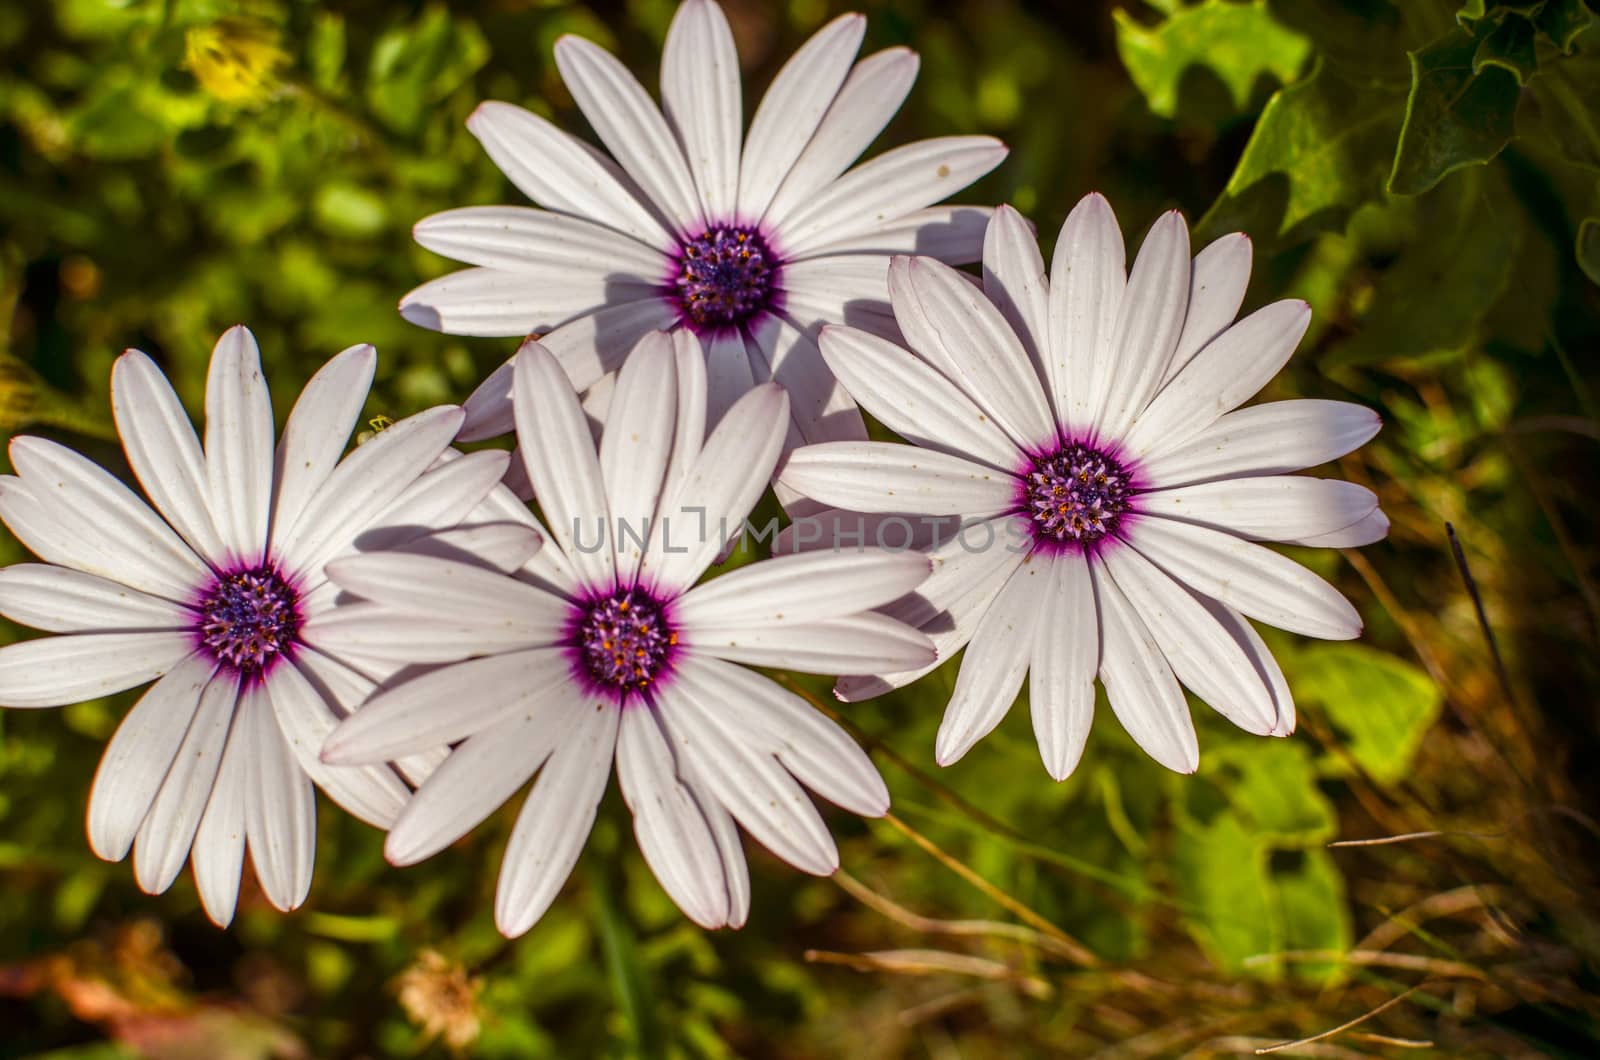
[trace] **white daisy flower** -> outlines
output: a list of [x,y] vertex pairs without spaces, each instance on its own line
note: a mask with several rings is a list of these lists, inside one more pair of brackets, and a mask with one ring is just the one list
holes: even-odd
[[554,542],[513,577],[435,558],[371,553],[334,563],[329,573],[341,587],[372,602],[351,605],[316,643],[357,650],[390,642],[426,621],[437,633],[411,641],[419,662],[456,663],[381,691],[333,733],[322,753],[330,763],[373,763],[452,743],[450,756],[417,792],[389,833],[385,853],[395,865],[418,863],[466,834],[539,772],[504,853],[496,901],[496,924],[509,937],[527,931],[549,907],[580,854],[614,763],[642,852],[664,888],[692,920],[707,927],[740,926],[748,915],[749,879],[735,822],[788,863],[820,876],[838,868],[836,845],[801,784],[843,808],[872,817],[887,812],[889,794],[869,759],[838,726],[779,685],[736,664],[828,673],[921,667],[934,659],[926,636],[873,610],[911,591],[928,576],[929,560],[919,553],[876,550],[788,557],[750,564],[694,586],[762,494],[777,461],[788,421],[787,398],[777,385],[761,384],[740,398],[706,438],[706,372],[691,335],[646,335],[619,375],[609,426],[596,446],[577,397],[556,359],[536,342],[526,343],[515,362],[514,400],[519,448]]
[[[332,609],[337,590],[323,575],[326,562],[357,547],[475,547],[472,537],[448,533],[439,546],[418,540],[426,528],[449,527],[497,486],[508,456],[489,452],[438,463],[464,417],[457,407],[440,407],[399,422],[340,460],[373,378],[375,350],[354,346],[332,359],[305,387],[276,446],[272,410],[253,335],[236,326],[218,341],[209,368],[204,451],[172,387],[148,356],[131,349],[114,366],[111,401],[127,458],[155,510],[105,470],[69,449],[36,436],[14,438],[9,450],[17,475],[0,477],[0,520],[43,561],[0,569],[0,615],[58,635],[0,647],[0,705],[19,708],[58,707],[156,681],[124,719],[104,754],[90,794],[86,830],[94,853],[113,862],[133,851],[135,879],[150,894],[167,890],[190,857],[204,908],[220,926],[234,915],[246,844],[267,899],[284,911],[304,902],[312,878],[315,830],[313,782],[354,815],[379,827],[390,825],[410,794],[401,774],[420,781],[439,756],[355,769],[330,768],[317,757],[324,738],[370,691],[379,676],[306,644],[306,633]],[[524,550],[538,547],[532,532],[522,529]]]
[[[473,207],[436,214],[415,226],[416,240],[426,248],[474,267],[433,280],[405,296],[399,310],[415,324],[452,334],[519,337],[537,333],[580,391],[602,382],[585,404],[602,417],[612,373],[643,334],[654,329],[688,329],[702,340],[708,360],[709,424],[756,382],[777,381],[790,392],[797,436],[806,439],[865,437],[859,413],[831,378],[815,347],[815,328],[825,322],[849,322],[893,334],[884,285],[889,255],[923,253],[957,264],[978,260],[988,209],[935,205],[999,165],[1008,149],[990,136],[945,137],[900,146],[848,170],[900,108],[918,72],[917,54],[895,47],[854,62],[866,28],[863,15],[845,14],[822,28],[779,71],[744,135],[739,62],[727,18],[713,0],[687,0],[678,9],[666,39],[661,69],[661,108],[616,57],[586,39],[565,35],[555,45],[556,64],[575,100],[615,162],[535,114],[505,102],[484,103],[467,124],[511,181],[543,210],[504,206]],[[496,436],[512,430],[510,363],[493,373],[466,402],[465,441]]]
[[[1370,490],[1342,481],[1286,474],[1327,462],[1364,444],[1381,426],[1372,411],[1342,402],[1302,399],[1237,408],[1270,381],[1291,355],[1309,323],[1310,308],[1300,300],[1275,302],[1234,323],[1250,275],[1250,244],[1242,234],[1226,235],[1191,259],[1187,226],[1176,211],[1157,220],[1129,274],[1121,234],[1108,203],[1096,193],[1079,202],[1061,231],[1049,280],[1032,231],[1016,211],[1001,207],[987,233],[982,286],[935,260],[898,257],[888,278],[894,311],[912,352],[848,326],[824,329],[820,347],[830,366],[863,407],[914,445],[843,441],[798,449],[779,472],[779,482],[826,505],[874,515],[868,538],[889,528],[884,512],[905,523],[944,521],[930,581],[886,612],[927,628],[942,658],[968,646],[937,740],[937,761],[955,762],[1002,720],[1029,673],[1032,721],[1046,768],[1058,780],[1074,770],[1090,727],[1098,675],[1117,719],[1153,758],[1181,773],[1196,769],[1199,747],[1180,683],[1248,732],[1285,735],[1294,727],[1293,705],[1282,673],[1247,618],[1312,637],[1353,639],[1363,628],[1354,607],[1322,579],[1257,540],[1342,548],[1383,538],[1388,524]],[[926,668],[843,678],[835,691],[846,701],[868,698],[918,678]],[[834,515],[837,526],[849,527],[861,517]]]

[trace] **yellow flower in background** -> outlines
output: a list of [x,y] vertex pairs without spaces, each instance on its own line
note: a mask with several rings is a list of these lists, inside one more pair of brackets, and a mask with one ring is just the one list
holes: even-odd
[[278,30],[269,24],[247,19],[223,19],[187,30],[185,64],[209,94],[222,101],[242,105],[260,103],[271,97],[278,85],[277,70],[288,61],[288,54],[280,47]]

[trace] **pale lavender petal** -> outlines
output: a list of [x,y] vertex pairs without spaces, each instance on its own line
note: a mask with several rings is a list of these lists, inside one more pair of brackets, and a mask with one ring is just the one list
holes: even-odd
[[239,324],[223,334],[214,348],[207,382],[205,448],[209,503],[224,545],[235,562],[254,564],[264,559],[274,480],[274,424],[270,396],[263,376],[257,344],[248,329]]

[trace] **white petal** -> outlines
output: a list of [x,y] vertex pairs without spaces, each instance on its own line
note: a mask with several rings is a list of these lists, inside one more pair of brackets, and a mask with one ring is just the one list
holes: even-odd
[[[307,650],[297,652],[293,660],[295,668],[335,719],[347,717],[359,710],[374,693],[378,682],[392,680],[397,673],[415,664],[410,660],[387,663],[381,668],[369,667],[370,673],[357,670],[355,661],[348,658],[336,658],[307,646]],[[304,768],[315,777],[319,776],[321,741],[315,733],[326,734],[327,721],[320,717],[299,717],[303,713],[309,715],[318,708],[300,697],[297,701],[274,704],[291,745],[307,749],[315,764]],[[443,748],[404,757],[392,763],[394,769],[414,787],[423,783],[447,757],[448,751]],[[328,788],[337,801],[350,794],[349,784]],[[341,771],[347,776],[364,775],[364,770],[347,768]],[[376,816],[384,811],[381,806],[373,808]]]
[[520,453],[555,542],[559,544],[586,588],[608,592],[615,580],[615,559],[612,548],[604,547],[603,531],[611,524],[598,456],[577,396],[554,358],[538,343],[526,343],[516,358],[514,398]]
[[996,208],[986,230],[982,252],[984,293],[1000,312],[1028,355],[1037,376],[1043,383],[1047,398],[1053,403],[1058,390],[1052,375],[1054,364],[1050,357],[1049,282],[1046,276],[1044,263],[1032,225],[1009,205]]
[[241,324],[224,332],[213,352],[207,381],[205,448],[210,507],[223,542],[235,563],[255,564],[264,557],[274,478],[274,425],[272,408],[254,336]]
[[[377,604],[352,603],[340,606],[310,619],[300,628],[304,642],[337,658],[423,664],[452,662],[479,655],[490,655],[547,645],[559,635],[543,624],[535,628],[536,617],[508,624],[500,614],[475,617],[443,616],[421,611],[396,611]],[[464,568],[481,572],[481,568],[459,565]],[[513,579],[492,575],[509,583]]]
[[1192,595],[1133,549],[1111,548],[1100,556],[1105,568],[1153,636],[1178,680],[1235,725],[1258,735],[1270,734],[1277,722],[1277,711],[1270,693],[1234,634],[1224,626]]
[[719,689],[716,698],[701,701],[709,715],[723,718],[727,724],[754,726],[744,736],[752,744],[775,755],[797,780],[834,804],[855,813],[873,817],[882,816],[889,808],[889,792],[872,761],[842,728],[802,699],[760,674],[714,659],[694,659],[696,686]]
[[769,315],[752,328],[753,356],[766,364],[760,380],[775,382],[783,387],[789,398],[792,429],[785,444],[786,450],[800,443],[845,440],[866,440],[867,430],[856,403],[837,380],[818,348],[817,341],[788,319]]
[[176,630],[194,625],[194,613],[174,602],[138,591],[116,581],[54,565],[22,563],[0,569],[0,613],[17,623],[52,632],[127,631]]
[[457,438],[463,442],[476,442],[514,432],[514,419],[511,395],[514,357],[497,367],[477,386],[462,405],[465,419]]
[[1017,482],[1012,476],[960,457],[898,444],[877,442],[835,442],[805,447],[791,454],[778,475],[780,481],[800,493],[834,507],[863,512],[887,512],[942,516],[967,515],[982,518],[1013,508],[1017,497]]
[[110,695],[145,683],[168,672],[195,649],[193,633],[186,631],[113,633],[86,633],[40,638],[0,647],[0,705],[16,709],[61,706]]
[[134,868],[136,880],[145,893],[160,894],[169,887],[183,867],[202,816],[207,806],[234,715],[239,688],[238,676],[229,670],[219,670],[200,695],[199,705],[172,765],[137,835],[134,850]]
[[705,681],[694,666],[684,666],[669,685],[662,686],[657,710],[681,759],[690,761],[710,792],[755,839],[789,864],[815,875],[829,875],[839,867],[837,849],[816,809],[799,785],[771,754],[756,749],[709,710],[719,690],[716,681]]
[[749,665],[814,673],[841,674],[912,669],[934,662],[934,650],[926,636],[904,623],[873,611],[844,617],[757,627],[704,625],[682,633],[680,638],[697,653]]
[[[329,566],[329,577],[348,592],[402,612],[401,617],[428,616],[444,622],[460,622],[499,626],[516,631],[533,643],[561,636],[570,615],[566,602],[540,589],[481,566],[401,552],[380,552],[340,559]],[[316,622],[336,616],[318,616]]]
[[843,616],[885,605],[910,592],[927,579],[932,564],[921,552],[861,551],[847,552],[815,552],[776,558],[744,566],[689,591],[674,604],[676,622],[690,629],[702,625],[761,626],[814,621]]
[[729,409],[755,386],[749,351],[740,331],[724,331],[713,336],[706,344],[706,371],[707,393],[706,423],[709,428],[715,428]]
[[661,493],[661,507],[675,497],[698,459],[707,435],[707,420],[708,384],[705,351],[698,337],[686,329],[678,329],[672,333],[677,386],[676,419],[671,453]]
[[718,845],[705,815],[690,790],[680,782],[674,757],[651,709],[623,710],[615,754],[618,780],[624,799],[633,814],[635,834],[647,864],[679,907],[700,926],[711,929],[725,926],[729,915],[728,889]]
[[1157,762],[1178,773],[1193,773],[1198,767],[1198,743],[1188,705],[1177,680],[1153,637],[1118,587],[1097,566],[1092,566],[1100,616],[1102,643],[1099,674],[1114,714],[1139,746]]
[[[639,340],[651,330],[674,327],[681,313],[676,303],[657,297],[603,308],[564,324],[542,337],[540,344],[558,360],[575,390],[588,391],[622,364]],[[463,407],[467,419],[458,436],[465,443],[503,435],[515,429],[512,398],[513,362],[509,361],[492,372],[469,396]]]
[[1022,447],[1049,447],[1056,441],[1057,425],[1029,355],[999,311],[966,276],[935,260],[912,258],[907,267],[908,283],[943,346],[947,361],[956,371],[949,376],[982,408]]
[[188,601],[208,572],[194,552],[128,488],[82,456],[53,442],[30,436],[12,438],[9,455],[21,478],[19,490],[6,481],[0,501],[0,514],[22,542],[46,560],[108,578],[180,602]]
[[680,232],[688,232],[704,222],[698,193],[682,151],[655,103],[621,62],[605,50],[583,38],[566,34],[555,43],[555,60],[565,84],[602,141],[632,179],[666,215]]
[[[938,658],[915,669],[846,676],[836,684],[835,693],[843,702],[857,702],[878,696],[916,680],[966,646],[993,601],[1026,556],[1026,527],[1011,515],[963,527],[962,532],[929,553],[934,562],[934,572],[918,591],[883,609],[887,615],[920,628],[933,644]],[[1012,545],[999,544],[1010,537]]]
[[392,864],[404,866],[426,859],[458,840],[498,808],[527,781],[565,737],[572,720],[588,709],[568,685],[555,687],[551,703],[531,718],[516,716],[470,738],[457,747],[411,799],[385,841],[385,855]]
[[613,705],[591,704],[573,722],[543,768],[517,818],[502,861],[495,902],[495,923],[504,936],[515,938],[529,930],[547,910],[572,870],[589,834],[610,774],[621,710]]
[[321,748],[341,716],[336,704],[330,704],[299,668],[303,657],[309,653],[300,653],[294,665],[275,668],[265,686],[276,724],[300,768],[341,807],[367,823],[379,828],[391,827],[411,794],[393,769],[386,764],[352,768],[326,765],[320,758]]
[[1359,521],[1338,531],[1293,539],[1286,542],[1310,547],[1347,548],[1364,546],[1382,540],[1387,536],[1390,526],[1389,518],[1380,510],[1375,510]]
[[114,416],[128,461],[144,490],[160,513],[202,557],[220,562],[224,549],[210,510],[204,456],[189,417],[160,369],[142,352],[130,349],[113,366],[111,396]]
[[525,268],[512,271],[490,268],[470,268],[446,274],[409,291],[400,301],[400,314],[413,324],[446,334],[489,337],[507,337],[549,331],[603,308],[657,300],[657,283],[630,274],[619,278],[594,261],[583,267],[548,261],[537,269]]
[[728,917],[725,927],[742,928],[748,917],[751,895],[749,873],[738,825],[726,808],[715,798],[708,785],[698,778],[693,763],[679,755],[678,764],[681,781],[694,797],[716,841],[725,884],[728,892]]
[[1377,509],[1377,496],[1365,487],[1344,481],[1303,476],[1256,476],[1211,482],[1140,494],[1138,501],[1139,510],[1155,516],[1203,525],[1252,539],[1288,541],[1330,533],[1355,524]]
[[1096,389],[1112,369],[1112,337],[1127,283],[1124,241],[1113,211],[1104,197],[1096,192],[1086,196],[1073,208],[1061,230],[1052,259],[1049,298],[1051,378],[1056,389],[1056,405],[1065,426],[1081,432],[1090,428]]
[[544,541],[538,531],[520,522],[500,521],[466,525],[425,535],[396,546],[396,550],[410,554],[473,564],[505,574],[511,574],[522,568],[538,551]]
[[856,64],[833,99],[821,121],[782,181],[765,214],[767,225],[781,229],[791,214],[813,202],[818,192],[840,175],[876,138],[901,106],[918,74],[919,58],[907,48],[893,48],[874,54]]
[[273,528],[288,528],[297,521],[309,500],[326,480],[342,456],[367,397],[376,367],[376,351],[370,344],[350,347],[328,362],[307,384],[291,411],[276,456],[276,484],[272,509]]
[[310,778],[300,769],[281,732],[265,689],[259,684],[242,694],[238,723],[253,725],[254,735],[249,773],[250,783],[246,800],[246,830],[252,864],[268,901],[280,911],[290,911],[303,904],[310,889],[315,854],[316,815],[314,793]]
[[791,508],[792,522],[773,539],[772,554],[778,556],[826,550],[862,549],[872,547],[894,551],[925,550],[950,537],[959,521],[956,517],[918,517],[894,514],[849,512],[833,508],[821,508],[815,512],[798,513]]
[[644,566],[644,579],[659,593],[678,593],[696,581],[728,541],[737,533],[771,478],[789,422],[787,397],[777,385],[765,384],[750,391],[731,408],[714,429],[672,498],[664,500]]
[[671,340],[663,333],[651,332],[640,343],[620,373],[611,406],[614,428],[601,435],[599,458],[611,521],[606,530],[616,555],[618,582],[631,583],[636,573],[656,515],[675,430],[677,386],[675,359]]
[[110,862],[124,859],[175,758],[216,664],[198,653],[188,657],[149,689],[122,721],[103,754],[91,788],[87,818],[88,841],[96,855]]
[[1174,445],[1160,444],[1140,463],[1140,476],[1156,488],[1247,475],[1275,475],[1316,466],[1355,450],[1377,433],[1382,420],[1370,410],[1351,403],[1322,400],[1293,400],[1267,403],[1229,412],[1201,431]]
[[541,284],[551,276],[553,269],[579,270],[586,274],[597,273],[625,284],[642,282],[659,283],[668,272],[670,259],[658,248],[586,218],[516,206],[476,206],[449,210],[429,216],[413,226],[413,236],[420,245],[436,253],[471,265],[525,276],[527,299],[544,303],[546,292]]
[[841,239],[864,228],[876,227],[949,197],[999,165],[1009,151],[1001,141],[985,136],[951,136],[920,141],[894,148],[853,169],[818,192],[808,204],[795,209],[779,223],[780,243],[785,253],[798,255]]
[[1040,605],[1050,591],[1053,565],[1047,562],[1025,562],[1015,570],[977,624],[962,661],[956,684],[937,734],[935,760],[943,767],[961,759],[978,741],[996,727],[1015,701],[1028,671],[1033,651],[1033,635]]
[[739,62],[730,27],[720,7],[710,0],[686,0],[679,7],[667,32],[661,66],[662,103],[667,121],[676,134],[708,216],[732,219],[738,192],[742,114]]
[[1289,631],[1326,639],[1351,639],[1361,634],[1362,622],[1354,607],[1327,582],[1297,563],[1269,549],[1214,530],[1163,519],[1141,520],[1128,536],[1134,547],[1179,581],[1238,610],[1248,616]]
[[230,732],[219,769],[194,838],[190,855],[197,890],[207,916],[219,927],[227,927],[232,921],[236,908],[241,879],[247,832],[246,815],[253,741],[247,726],[236,724]]
[[663,251],[671,251],[675,245],[656,212],[614,164],[541,117],[513,104],[492,101],[480,104],[467,121],[468,128],[507,177],[530,199],[552,210],[590,219]]
[[1271,303],[1230,327],[1200,351],[1140,414],[1124,440],[1128,453],[1135,457],[1183,442],[1206,428],[1260,390],[1288,360],[1310,322],[1310,305],[1294,299]]
[[279,560],[311,581],[317,580],[319,566],[343,550],[441,455],[462,422],[462,412],[453,406],[432,408],[395,423],[342,459],[307,503],[299,519],[274,538],[274,552]]
[[1201,348],[1228,327],[1233,321],[1245,295],[1251,270],[1252,248],[1249,237],[1241,233],[1232,233],[1215,240],[1194,257],[1187,312],[1181,335],[1162,381],[1163,385],[1177,374]]
[[[451,744],[497,726],[509,717],[544,714],[544,724],[551,724],[550,712],[567,707],[565,701],[550,696],[547,689],[570,681],[574,665],[564,648],[543,648],[472,660],[434,670],[378,691],[360,710],[344,721],[322,745],[321,757],[330,764],[353,765],[377,763]],[[474,690],[471,698],[461,697],[462,689]]]
[[819,256],[785,265],[782,273],[783,307],[803,329],[814,320],[830,323],[853,323],[858,315],[882,317],[892,312],[888,300],[887,276],[890,258],[885,254]]
[[400,548],[422,537],[453,527],[477,508],[502,480],[512,455],[502,450],[483,450],[463,455],[446,448],[432,467],[416,478],[370,520],[355,538],[334,553],[333,558],[366,552]]
[[[953,265],[971,264],[981,258],[985,230],[991,222],[991,208],[960,205],[945,205],[923,208],[879,225],[843,234],[838,238],[795,255],[795,262],[853,256],[921,255]],[[793,267],[791,263],[786,268],[785,277]]]
[[1118,438],[1149,402],[1164,378],[1184,322],[1189,291],[1191,267],[1188,227],[1181,214],[1173,210],[1159,217],[1147,235],[1131,272],[1111,337],[1112,359],[1110,372],[1097,377],[1094,391],[1095,425],[1100,437]]
[[1260,679],[1268,690],[1273,702],[1276,721],[1270,735],[1287,736],[1295,730],[1296,710],[1289,686],[1281,668],[1260,635],[1249,621],[1236,611],[1213,599],[1201,596],[1198,601],[1230,634],[1250,659]]
[[1032,722],[1041,757],[1049,774],[1059,782],[1071,774],[1079,763],[1092,725],[1095,703],[1095,680],[1100,664],[1100,625],[1089,568],[1082,554],[1067,554],[1057,557],[1032,644],[1029,693]]
[[739,173],[738,216],[748,218],[762,217],[779,186],[808,143],[846,78],[865,31],[866,19],[858,13],[849,13],[835,18],[812,36],[780,69],[757,108],[750,126]]

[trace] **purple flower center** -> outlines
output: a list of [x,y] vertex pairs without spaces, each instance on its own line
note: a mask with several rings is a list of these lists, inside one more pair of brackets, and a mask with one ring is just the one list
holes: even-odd
[[741,324],[768,307],[774,290],[778,261],[759,233],[752,229],[726,225],[716,225],[682,244],[672,286],[684,316],[696,326],[707,328],[734,326]]
[[259,675],[294,644],[301,622],[297,593],[273,567],[262,566],[219,576],[199,600],[197,630],[202,644],[221,662],[247,677]]
[[1074,441],[1049,454],[1034,457],[1022,476],[1021,510],[1031,519],[1035,540],[1042,545],[1092,547],[1108,535],[1114,535],[1124,514],[1129,510],[1134,492],[1131,474],[1119,461],[1102,451]]
[[598,685],[619,695],[643,691],[669,668],[670,658],[677,643],[677,636],[666,619],[662,606],[642,589],[632,587],[592,601],[581,610],[574,640],[584,672]]

